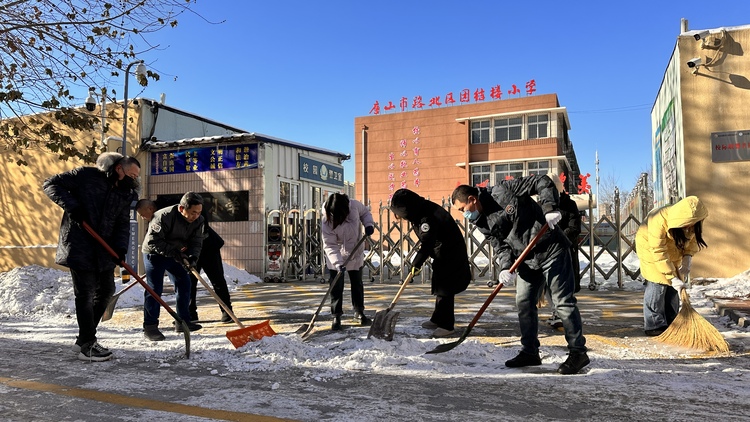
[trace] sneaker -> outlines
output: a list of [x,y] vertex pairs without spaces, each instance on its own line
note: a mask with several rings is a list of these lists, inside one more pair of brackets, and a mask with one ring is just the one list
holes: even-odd
[[434,330],[440,327],[435,323],[430,320],[424,321],[421,325],[422,328]]
[[158,324],[148,325],[144,325],[144,337],[151,341],[161,341],[165,340],[165,336],[163,334],[158,328]]
[[[185,321],[186,324],[190,332],[196,331],[201,329],[203,327],[199,324]],[[184,329],[182,324],[178,324],[176,320],[173,323],[176,332],[180,333],[184,332]]]
[[562,328],[563,326],[562,320],[555,314],[554,314],[546,321],[549,326],[553,328]]
[[362,313],[356,313],[353,319],[357,322],[362,326],[367,326],[371,325],[371,321],[367,316]]
[[646,330],[644,331],[647,336],[658,336],[662,334],[668,327],[664,326],[666,327],[661,327],[654,329]]
[[338,331],[342,329],[341,321],[340,316],[334,316],[333,319],[332,323],[331,330],[336,331]]
[[449,330],[442,328],[439,327],[433,331],[432,336],[432,337],[436,338],[440,338],[449,336],[454,334],[456,330]]
[[223,323],[229,323],[233,322],[233,320],[229,314],[225,312],[222,312],[222,315],[220,321]]
[[[81,352],[82,345],[79,342],[77,335],[76,337],[76,341],[74,344],[71,348],[74,353],[78,353]],[[108,351],[110,350],[103,346],[102,347],[99,343],[99,347],[100,347],[106,351]]]
[[532,354],[522,351],[516,356],[516,357],[505,362],[506,367],[514,368],[530,366],[537,366],[541,365],[541,359],[538,353]]
[[89,343],[88,343],[81,346],[81,350],[78,355],[78,359],[83,361],[87,361],[100,362],[110,360],[112,357],[112,352],[98,344],[98,342],[94,341]]
[[590,363],[590,360],[586,352],[570,352],[566,361],[559,366],[558,373],[566,375],[572,374],[576,374],[584,367]]

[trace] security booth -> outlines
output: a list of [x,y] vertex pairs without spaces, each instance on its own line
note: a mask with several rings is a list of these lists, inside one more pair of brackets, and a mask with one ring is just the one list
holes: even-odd
[[[161,207],[177,204],[185,192],[192,191],[201,195],[208,210],[211,227],[226,241],[221,253],[224,262],[270,281],[280,281],[320,276],[322,270],[318,228],[314,227],[324,200],[333,192],[346,192],[342,162],[350,158],[347,154],[292,142],[256,133],[236,133],[231,134],[166,141],[153,139],[142,143],[149,170],[144,181],[144,197],[154,200]],[[145,228],[141,228],[140,239],[145,235]]]

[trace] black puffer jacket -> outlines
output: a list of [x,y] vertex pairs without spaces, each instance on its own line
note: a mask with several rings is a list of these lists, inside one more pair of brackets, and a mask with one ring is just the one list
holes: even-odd
[[135,190],[121,190],[115,186],[116,176],[108,177],[108,172],[119,154],[114,154],[111,160],[100,160],[99,167],[82,167],[50,177],[43,184],[44,193],[53,201],[65,210],[62,218],[55,261],[57,264],[81,271],[100,271],[113,270],[115,265],[107,251],[86,231],[70,219],[69,212],[77,207],[83,207],[88,215],[87,221],[98,234],[115,250],[127,250],[129,237],[129,215],[131,204],[138,199]]
[[464,239],[458,226],[448,211],[436,204],[407,189],[399,189],[393,195],[390,207],[395,214],[411,223],[421,241],[421,245],[413,261],[414,266],[420,268],[429,257],[433,257],[432,268],[432,294],[442,296],[454,295],[463,291],[468,287],[471,279],[470,267]]
[[[479,189],[479,200],[483,209],[479,218],[474,222],[483,234],[488,237],[496,254],[500,270],[509,269],[517,258],[546,222],[545,213],[558,210],[559,194],[552,180],[547,175],[531,176],[510,180],[503,180],[489,192],[483,188]],[[557,225],[555,229],[545,233],[527,256],[524,262],[530,269],[538,270],[546,260],[555,256],[572,245]],[[539,204],[530,196],[539,194]]]

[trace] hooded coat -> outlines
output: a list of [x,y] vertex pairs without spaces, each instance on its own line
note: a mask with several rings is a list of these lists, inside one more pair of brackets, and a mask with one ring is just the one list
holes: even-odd
[[394,194],[391,200],[390,209],[398,216],[410,222],[421,242],[420,247],[412,263],[415,267],[420,268],[428,258],[433,258],[432,265],[432,294],[440,296],[454,295],[466,290],[472,278],[469,261],[464,238],[457,224],[448,211],[436,204],[407,189],[399,189]]
[[81,206],[88,216],[87,221],[96,232],[116,251],[127,251],[130,229],[130,208],[132,203],[137,200],[137,193],[132,189],[121,189],[116,186],[117,176],[114,170],[115,163],[123,156],[117,153],[106,153],[101,155],[97,161],[97,167],[79,167],[70,171],[55,175],[45,180],[43,190],[47,196],[64,210],[59,233],[58,245],[55,260],[57,264],[77,270],[102,272],[114,269],[115,265],[109,253],[87,232],[70,218],[69,212]]
[[[492,188],[491,194],[486,188],[479,188],[479,200],[482,207],[482,213],[474,223],[484,235],[488,237],[496,254],[500,270],[510,269],[515,260],[546,223],[545,214],[559,209],[559,193],[553,181],[547,175],[532,175],[510,180],[504,180]],[[524,262],[530,269],[539,270],[545,261],[556,256],[569,248],[571,243],[558,226],[546,232],[528,254]],[[538,195],[538,204],[531,196]]]
[[324,250],[328,269],[335,270],[342,266],[350,255],[354,254],[347,264],[346,270],[359,270],[364,264],[364,246],[362,245],[356,250],[352,250],[363,234],[362,226],[374,226],[374,221],[370,210],[362,203],[353,199],[349,199],[349,213],[343,223],[333,229],[333,222],[328,221],[325,208],[322,209],[321,231]]
[[636,234],[636,252],[640,261],[641,273],[646,280],[656,283],[670,285],[673,278],[678,277],[679,269],[683,257],[687,255],[693,256],[700,249],[694,235],[688,238],[683,250],[678,249],[675,241],[668,229],[687,227],[705,219],[708,215],[708,208],[695,196],[689,196],[672,205],[668,205],[650,212],[644,223],[639,228]]

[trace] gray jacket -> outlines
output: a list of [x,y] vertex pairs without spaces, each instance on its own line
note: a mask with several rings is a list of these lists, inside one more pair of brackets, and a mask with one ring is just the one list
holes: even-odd
[[169,257],[178,257],[182,248],[186,248],[184,255],[199,257],[203,241],[206,236],[204,218],[200,216],[190,224],[179,211],[179,205],[173,205],[156,211],[149,225],[141,250],[145,254],[157,254]]

